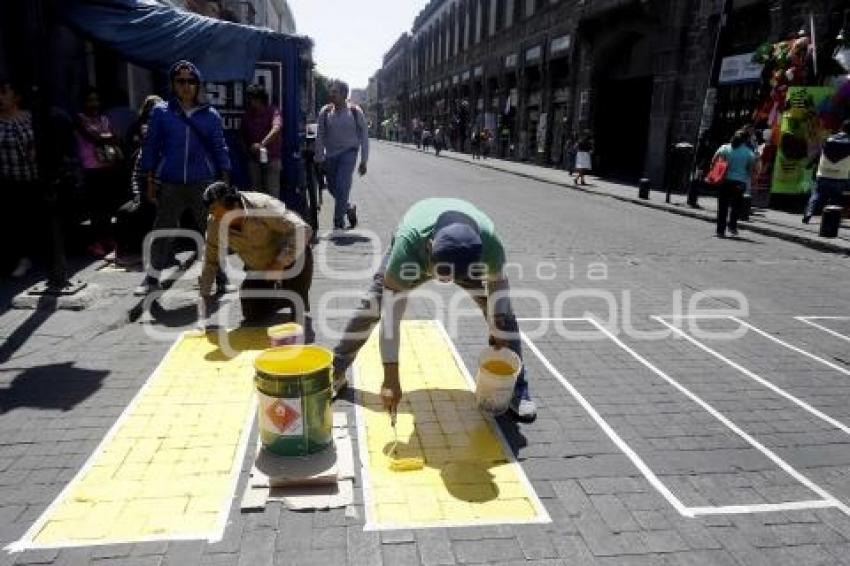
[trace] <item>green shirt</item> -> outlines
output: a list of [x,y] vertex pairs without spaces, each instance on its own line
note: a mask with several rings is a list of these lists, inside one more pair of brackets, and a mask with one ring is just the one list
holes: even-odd
[[448,211],[460,212],[472,218],[478,225],[482,242],[482,254],[480,263],[486,266],[486,280],[493,281],[501,279],[505,256],[503,245],[496,234],[493,221],[483,212],[467,201],[453,198],[430,198],[417,202],[406,212],[395,232],[386,269],[386,273],[405,290],[410,290],[433,278],[430,268],[427,245],[434,235],[435,224],[440,215]]

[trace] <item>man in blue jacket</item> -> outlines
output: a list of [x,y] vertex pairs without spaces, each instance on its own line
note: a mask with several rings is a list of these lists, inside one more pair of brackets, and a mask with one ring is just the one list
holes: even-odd
[[[202,199],[204,190],[210,183],[218,179],[229,182],[231,167],[221,119],[216,110],[201,100],[202,77],[196,66],[189,61],[179,61],[173,65],[169,73],[172,95],[168,103],[156,106],[151,114],[148,133],[144,144],[140,168],[147,177],[147,198],[158,207],[153,230],[179,229],[181,216],[187,211],[191,212],[201,233],[205,232],[208,212]],[[155,239],[151,252],[151,263],[155,270],[160,271],[169,265],[172,239],[164,237]],[[136,292],[138,296],[159,288],[157,277],[148,275]],[[224,279],[219,276],[216,292],[224,293]]]

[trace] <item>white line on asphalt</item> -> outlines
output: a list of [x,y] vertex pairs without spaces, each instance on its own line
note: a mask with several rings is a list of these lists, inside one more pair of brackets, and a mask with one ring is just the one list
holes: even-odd
[[803,510],[810,509],[831,508],[835,506],[832,502],[825,500],[810,500],[808,501],[789,502],[774,504],[736,505],[728,506],[706,507],[691,507],[690,509],[696,516],[707,515],[736,514],[762,513],[793,510]]
[[845,375],[850,376],[850,370],[849,370],[795,346],[785,342],[760,329],[733,316],[728,317],[728,318],[753,331],[762,336],[783,346],[831,368]]
[[583,317],[571,318],[559,318],[517,318],[516,320],[519,322],[579,322],[587,320]]
[[[182,338],[188,332],[183,332],[173,343],[139,390],[122,412],[96,448],[92,452],[72,480],[68,482],[58,495],[19,540],[6,546],[5,550],[13,553],[31,549],[70,548],[89,546],[98,546],[121,543],[122,541],[108,539],[86,542],[71,542],[49,545],[37,544],[33,541],[45,524],[55,508],[64,501],[70,490],[75,487],[78,480],[87,474],[102,451],[113,438],[140,401],[180,343]],[[149,542],[165,540],[206,540],[210,543],[218,542],[223,538],[230,507],[232,502],[232,497],[226,501],[224,516],[215,533],[175,535],[165,537],[154,535],[137,539],[133,542]],[[240,441],[240,450],[246,446],[251,431],[249,428]],[[240,471],[244,451],[235,457],[235,465]],[[253,419],[256,412],[254,407],[249,423],[253,427]],[[235,493],[239,473],[233,483],[233,492]]]
[[[491,417],[485,417],[499,440],[508,463],[516,467],[517,476],[530,496],[530,500],[536,512],[536,518],[524,521],[510,520],[475,520],[454,522],[416,523],[414,527],[410,523],[400,524],[377,523],[369,504],[372,497],[369,469],[369,457],[367,439],[365,407],[360,403],[355,403],[355,415],[358,438],[358,450],[361,463],[361,477],[365,506],[365,520],[364,531],[382,531],[410,529],[441,528],[457,528],[475,526],[489,526],[509,524],[539,524],[552,523],[551,518],[522,467],[517,460],[498,423]],[[435,324],[447,343],[455,361],[468,385],[474,390],[475,382],[441,320],[434,320]],[[357,363],[352,366],[352,384],[358,386]]]
[[823,420],[831,425],[847,434],[850,434],[850,426],[846,425],[840,421],[826,414],[786,391],[718,352],[700,342],[688,334],[657,316],[651,317],[656,320],[698,348],[732,367],[782,397],[790,401],[811,414]]
[[555,379],[561,383],[612,441],[632,462],[656,490],[682,515],[688,517],[694,517],[693,513],[672,493],[646,464],[616,432],[584,397],[560,372],[522,331],[520,334],[523,341],[552,375]]
[[850,317],[807,317],[797,316],[795,319],[821,330],[842,340],[850,342],[850,336],[845,335],[819,324],[811,321],[816,320],[850,320]]
[[617,446],[633,463],[660,494],[683,516],[694,517],[699,514],[754,513],[813,508],[835,507],[850,516],[850,509],[830,494],[805,477],[776,455],[738,427],[720,412],[660,370],[624,343],[594,319],[587,318],[582,320],[592,325],[641,363],[697,404],[713,416],[803,485],[823,498],[820,502],[803,501],[774,504],[759,504],[712,507],[687,507],[672,493],[636,453],[621,438],[581,394],[560,372],[525,334],[521,333],[522,340],[532,351],[550,372],[572,395]]
[[[764,455],[787,473],[809,489],[850,516],[850,508],[796,470],[776,454],[740,428],[733,422],[707,402],[670,377],[628,346],[594,319],[588,319],[589,322],[642,364],[693,401]],[[747,507],[758,513],[758,505],[748,505],[740,507]],[[775,504],[780,506],[785,504]]]

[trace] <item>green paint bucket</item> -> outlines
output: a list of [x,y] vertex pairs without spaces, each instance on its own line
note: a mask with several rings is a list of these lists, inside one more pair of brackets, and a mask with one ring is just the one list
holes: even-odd
[[288,345],[265,350],[255,360],[255,381],[258,391],[258,415],[261,442],[268,451],[285,456],[302,456],[322,451],[332,443],[332,386],[331,369],[333,356],[330,351],[315,345]]

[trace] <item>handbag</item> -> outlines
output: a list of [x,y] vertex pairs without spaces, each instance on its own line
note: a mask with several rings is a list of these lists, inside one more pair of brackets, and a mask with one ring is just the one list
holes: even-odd
[[729,164],[724,155],[717,155],[713,161],[710,170],[705,178],[705,182],[710,185],[716,186],[724,182],[728,172]]

